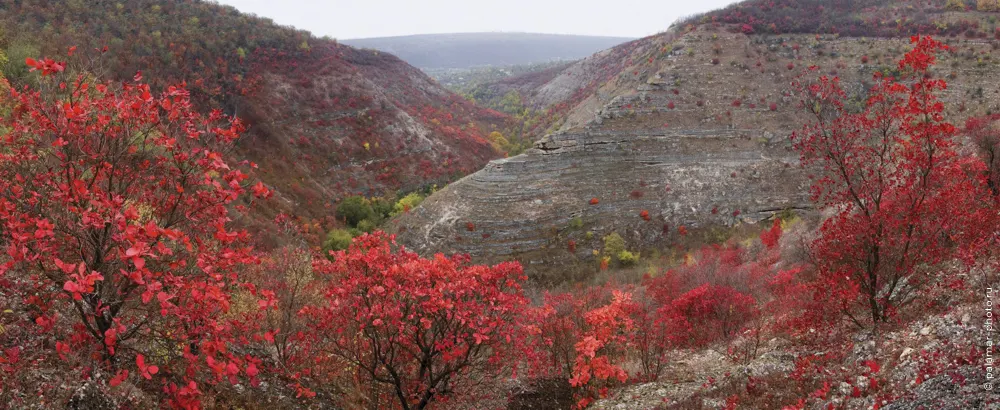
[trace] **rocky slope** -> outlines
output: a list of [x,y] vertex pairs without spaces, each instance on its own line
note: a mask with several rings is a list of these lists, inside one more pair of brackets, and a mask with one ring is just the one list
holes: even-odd
[[[787,209],[807,209],[808,172],[799,168],[788,137],[805,121],[793,83],[800,76],[839,75],[857,98],[875,71],[893,72],[891,64],[910,48],[908,38],[867,38],[809,34],[747,34],[736,27],[720,24],[705,24],[632,42],[578,63],[537,89],[533,97],[537,104],[565,107],[561,130],[538,141],[534,149],[518,157],[492,161],[486,168],[447,187],[394,224],[403,243],[422,252],[467,252],[484,260],[517,258],[535,273],[551,270],[578,271],[581,265],[595,266],[593,250],[601,247],[600,237],[618,231],[633,250],[685,241],[678,229],[682,225],[710,242],[716,227],[756,221]],[[980,39],[948,38],[953,50],[942,56],[935,73],[951,82],[944,99],[955,122],[971,115],[997,111],[998,82],[993,42]],[[576,243],[576,252],[569,251],[570,239]],[[647,209],[649,218],[639,217]]]

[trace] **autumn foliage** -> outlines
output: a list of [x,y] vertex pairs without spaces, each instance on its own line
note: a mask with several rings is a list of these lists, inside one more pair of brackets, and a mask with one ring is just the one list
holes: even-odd
[[817,289],[831,306],[835,306],[857,325],[875,326],[892,316],[897,305],[925,280],[923,266],[931,266],[957,254],[954,244],[976,224],[982,191],[975,178],[982,164],[956,154],[955,127],[943,118],[943,105],[935,95],[947,88],[946,82],[926,74],[935,61],[935,53],[947,47],[927,37],[913,37],[915,47],[897,66],[908,82],[876,73],[872,89],[862,113],[849,113],[844,106],[845,93],[836,78],[823,77],[808,86],[808,94],[816,99],[804,102],[814,115],[814,123],[793,137],[804,164],[819,169],[812,188],[813,198],[822,206],[835,210],[836,214],[822,223],[820,238],[811,246],[824,280]]
[[[101,377],[113,387],[127,380],[162,387],[171,405],[185,407],[196,400],[204,384],[253,376],[253,361],[230,349],[234,341],[233,325],[227,319],[233,290],[239,288],[241,268],[254,261],[246,233],[232,228],[230,205],[250,190],[249,176],[222,158],[244,130],[240,122],[215,112],[203,117],[192,110],[187,90],[174,86],[155,96],[137,74],[133,82],[118,84],[95,82],[85,74],[66,75],[66,63],[29,59],[28,65],[41,71],[43,91],[13,90],[2,100],[11,113],[3,118],[4,135],[0,140],[0,240],[0,304],[14,316],[3,339],[3,362],[24,367],[59,359],[69,371],[54,379],[36,379],[28,372],[5,372],[0,381],[3,390],[15,397],[29,389],[49,389],[75,377]],[[256,192],[263,196],[267,190],[258,185]]]
[[524,312],[528,301],[521,293],[521,283],[525,278],[518,263],[505,263],[492,267],[468,265],[466,257],[447,258],[441,255],[428,260],[396,247],[391,239],[380,233],[357,238],[349,250],[335,253],[332,262],[320,258],[313,269],[327,276],[326,303],[306,309],[312,319],[320,380],[336,380],[346,368],[351,370],[364,386],[372,387],[363,407],[379,408],[390,406],[406,409],[422,409],[434,401],[447,400],[482,377],[496,377],[507,366],[505,360],[519,337],[520,328],[516,321]]

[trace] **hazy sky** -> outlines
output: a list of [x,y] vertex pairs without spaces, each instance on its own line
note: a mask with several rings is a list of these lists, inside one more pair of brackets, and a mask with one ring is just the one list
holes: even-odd
[[504,31],[639,37],[657,33],[666,29],[678,18],[715,9],[737,2],[733,0],[445,0],[216,0],[220,3],[232,5],[242,11],[268,17],[281,24],[311,31],[314,35],[345,39],[431,33],[486,32]]

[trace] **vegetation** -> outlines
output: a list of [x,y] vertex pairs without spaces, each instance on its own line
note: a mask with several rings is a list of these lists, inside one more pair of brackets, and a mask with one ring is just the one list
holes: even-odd
[[[943,44],[922,36],[893,70],[875,73],[867,98],[854,109],[835,75],[799,81],[801,104],[812,121],[794,136],[794,147],[813,176],[813,201],[826,217],[815,231],[787,237],[784,212],[758,232],[697,249],[676,248],[669,267],[651,269],[641,280],[574,286],[563,290],[523,289],[527,279],[520,264],[474,265],[467,255],[422,257],[400,246],[378,227],[421,204],[427,189],[397,198],[358,188],[326,211],[337,221],[325,227],[275,218],[293,239],[274,247],[257,247],[254,234],[236,225],[258,207],[270,207],[276,192],[258,176],[269,171],[237,157],[246,124],[231,116],[256,85],[255,69],[247,61],[288,64],[288,70],[303,76],[302,90],[315,86],[308,77],[343,51],[336,46],[235,13],[213,16],[214,6],[195,1],[187,8],[165,9],[157,2],[116,2],[114,15],[141,40],[123,42],[112,27],[94,23],[102,10],[72,1],[63,6],[37,2],[7,2],[24,18],[7,26],[67,42],[106,41],[139,57],[101,64],[102,47],[92,60],[80,57],[83,46],[31,44],[28,38],[8,40],[0,67],[17,85],[0,84],[0,401],[16,408],[252,408],[263,403],[275,407],[397,408],[484,407],[482,400],[505,396],[509,377],[559,379],[582,409],[629,381],[657,381],[671,363],[709,349],[749,370],[764,339],[787,347],[795,365],[777,380],[739,373],[725,407],[772,408],[829,407],[832,383],[854,398],[885,404],[940,374],[959,384],[966,380],[953,367],[980,365],[979,345],[927,347],[917,373],[890,380],[881,369],[902,359],[879,363],[880,331],[907,329],[915,311],[948,311],[935,295],[969,286],[965,269],[997,270],[1000,140],[996,115],[970,119],[962,129],[973,143],[964,151],[937,95],[948,85],[931,71]],[[718,15],[744,33],[809,29],[824,12],[814,1],[744,2]],[[472,152],[488,143],[464,122],[472,116],[459,100],[418,108],[414,101],[399,104],[434,130],[452,135]],[[373,99],[330,103],[357,110],[349,119],[330,120],[359,132],[350,143],[358,158],[391,150],[370,126],[383,120]],[[641,258],[616,231],[598,239],[588,230],[583,237],[603,249],[577,254],[577,240],[567,239],[567,251],[607,271],[612,261],[631,271]],[[510,153],[521,143],[497,130],[487,140]],[[474,221],[455,220],[459,236],[479,236]],[[863,20],[833,20],[845,30],[875,29]],[[636,224],[653,221],[648,209],[624,218]],[[568,109],[562,105],[531,114],[551,118]],[[924,22],[899,22],[893,29],[904,33]],[[709,378],[701,392],[726,391]],[[38,21],[72,21],[59,31]],[[518,94],[506,102],[525,113]],[[583,229],[583,218],[573,218],[568,228]],[[580,208],[601,205],[596,196]],[[765,13],[776,22],[753,20]]]
[[807,88],[816,101],[806,101],[805,106],[814,107],[815,123],[793,138],[805,164],[816,164],[825,171],[813,190],[815,200],[827,207],[840,209],[836,216],[826,221],[813,248],[824,280],[822,287],[829,297],[837,298],[844,314],[860,325],[859,313],[864,311],[874,326],[889,319],[894,309],[909,293],[900,286],[919,280],[920,266],[935,265],[954,256],[959,250],[939,237],[942,231],[978,220],[983,192],[976,189],[976,181],[967,177],[969,171],[956,151],[955,127],[942,118],[943,107],[934,94],[946,88],[945,81],[924,76],[935,61],[935,52],[947,47],[926,37],[915,38],[916,48],[899,63],[899,69],[915,82],[909,85],[878,75],[864,111],[855,115],[845,111],[843,102],[845,95],[836,78],[822,77]]
[[336,216],[350,226],[355,227],[362,221],[369,221],[375,217],[375,212],[370,201],[361,196],[352,196],[343,200],[338,206],[336,210]]
[[323,252],[327,254],[332,251],[339,251],[348,249],[354,237],[359,236],[361,232],[360,230],[338,229],[334,229],[329,232],[322,245]]

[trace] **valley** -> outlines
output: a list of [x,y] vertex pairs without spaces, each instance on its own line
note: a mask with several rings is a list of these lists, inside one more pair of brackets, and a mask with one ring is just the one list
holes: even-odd
[[[247,14],[248,2],[188,0],[80,1],[0,0],[0,408],[23,409],[705,409],[1000,409],[994,388],[997,330],[993,320],[1000,268],[1000,3],[995,0],[755,0],[694,4],[523,4],[455,4],[434,0],[425,3],[260,5],[267,15]],[[663,17],[663,24],[612,19],[621,8]],[[584,35],[521,33],[495,27],[575,28]],[[359,21],[352,14],[378,13],[379,21]],[[471,22],[484,30],[466,34]]]

